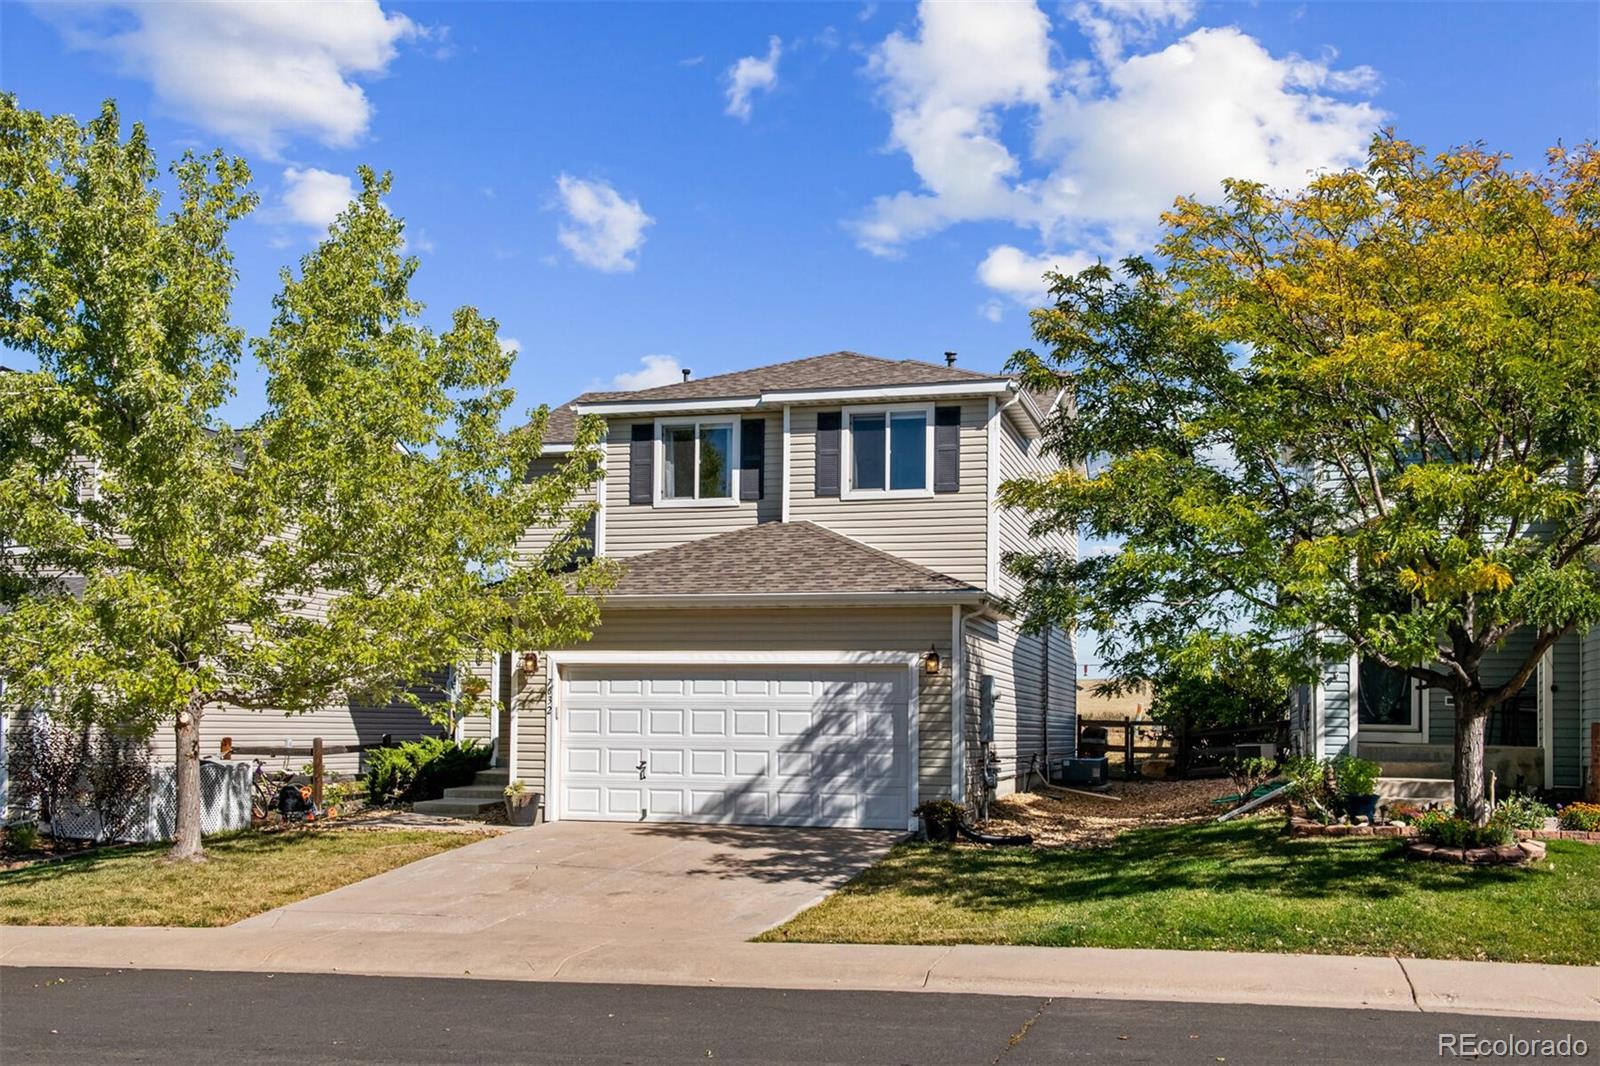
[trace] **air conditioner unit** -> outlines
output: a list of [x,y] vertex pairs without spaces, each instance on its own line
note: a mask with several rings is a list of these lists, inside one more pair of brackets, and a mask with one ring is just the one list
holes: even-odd
[[1105,758],[1068,758],[1057,760],[1052,760],[1050,776],[1052,783],[1079,786],[1099,787],[1108,784],[1108,764]]
[[1247,743],[1235,745],[1235,756],[1239,758],[1260,758],[1270,760],[1275,760],[1278,754],[1277,745],[1273,743]]

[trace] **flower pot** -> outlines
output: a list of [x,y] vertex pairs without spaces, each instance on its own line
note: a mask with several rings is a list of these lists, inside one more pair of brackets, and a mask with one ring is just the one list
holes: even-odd
[[1380,797],[1374,793],[1364,795],[1348,795],[1344,797],[1344,804],[1345,812],[1353,819],[1360,817],[1365,817],[1371,822],[1377,822],[1377,805]]
[[524,827],[535,825],[542,797],[541,793],[526,791],[505,798],[504,803],[508,823],[514,826]]

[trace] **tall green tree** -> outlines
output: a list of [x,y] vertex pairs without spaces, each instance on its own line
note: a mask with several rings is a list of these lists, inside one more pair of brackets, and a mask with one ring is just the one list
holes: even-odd
[[[1019,352],[1014,364],[1040,386],[1071,375],[1077,412],[1049,427],[1048,445],[1065,461],[1059,475],[1006,485],[1007,502],[1032,509],[1041,525],[1067,525],[1119,544],[1113,551],[1052,567],[1052,559],[1018,558],[1031,612],[1106,632],[1106,660],[1124,676],[1225,671],[1240,660],[1305,681],[1354,651],[1454,697],[1454,802],[1467,815],[1485,817],[1483,746],[1488,715],[1525,686],[1543,656],[1562,636],[1600,621],[1600,156],[1592,145],[1552,152],[1543,172],[1513,172],[1502,157],[1474,148],[1427,158],[1419,148],[1386,134],[1373,140],[1366,167],[1317,178],[1303,192],[1283,196],[1251,182],[1227,182],[1221,206],[1182,200],[1164,218],[1163,269],[1139,259],[1051,279],[1054,303],[1032,315],[1039,349]],[[1486,681],[1485,661],[1520,633],[1508,678]]]
[[[600,424],[585,420],[570,458],[553,476],[530,478],[547,411],[534,411],[525,429],[502,430],[514,397],[505,382],[512,362],[491,319],[461,307],[441,333],[426,327],[408,288],[418,263],[403,253],[403,224],[383,206],[390,179],[362,170],[362,190],[275,298],[271,330],[252,347],[266,375],[266,414],[239,431],[220,420],[246,343],[229,318],[234,275],[227,230],[256,205],[244,162],[189,154],[171,168],[174,206],[163,214],[156,161],[138,124],[125,139],[113,104],[87,125],[26,110],[10,95],[0,103],[0,343],[35,356],[39,370],[0,376],[0,667],[11,706],[40,706],[88,724],[176,731],[178,807],[174,858],[200,857],[199,737],[203,715],[221,705],[295,714],[346,699],[379,700],[410,694],[437,672],[489,650],[547,646],[586,637],[608,572],[581,553],[593,505],[576,502],[598,473]],[[536,558],[517,555],[517,537],[531,524],[565,530]]]

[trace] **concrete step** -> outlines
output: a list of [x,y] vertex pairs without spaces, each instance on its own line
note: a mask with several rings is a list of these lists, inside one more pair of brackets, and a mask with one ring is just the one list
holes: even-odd
[[1401,761],[1385,758],[1380,760],[1383,776],[1397,778],[1411,778],[1450,779],[1454,775],[1451,763],[1447,762],[1411,760]]
[[481,801],[497,803],[504,799],[504,785],[483,785],[478,782],[471,785],[454,787],[445,789],[443,794],[445,799],[464,802],[475,801]]
[[1365,758],[1385,764],[1392,762],[1442,762],[1448,764],[1453,760],[1453,749],[1447,744],[1415,743],[1379,743],[1370,740],[1365,734],[1360,734],[1360,755]]
[[509,770],[505,768],[496,768],[479,771],[476,775],[473,784],[484,786],[497,785],[502,788],[509,783]]
[[444,798],[417,802],[413,806],[413,811],[417,813],[446,817],[467,818],[475,818],[501,805],[502,799],[497,799],[490,801],[468,800],[456,800]]
[[1446,778],[1381,777],[1375,785],[1376,793],[1383,799],[1399,799],[1426,802],[1430,801],[1447,802],[1453,799],[1453,780]]

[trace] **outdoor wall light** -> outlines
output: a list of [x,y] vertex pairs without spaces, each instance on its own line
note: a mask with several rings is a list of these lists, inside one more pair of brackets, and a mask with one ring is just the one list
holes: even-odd
[[934,646],[930,646],[930,651],[924,656],[924,664],[925,672],[929,675],[936,675],[940,673],[941,667],[941,658]]
[[539,668],[539,658],[537,652],[533,651],[524,651],[521,656],[520,664],[522,672],[526,675],[532,675],[537,673]]

